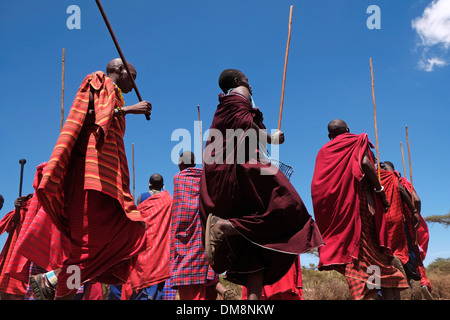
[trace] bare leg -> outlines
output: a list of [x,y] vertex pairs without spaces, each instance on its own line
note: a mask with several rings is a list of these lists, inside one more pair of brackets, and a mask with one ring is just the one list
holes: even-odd
[[249,274],[247,278],[247,290],[248,300],[261,300],[263,285],[263,272],[262,270]]
[[215,284],[215,289],[220,296],[223,297],[226,290],[226,289],[223,284],[220,281]]

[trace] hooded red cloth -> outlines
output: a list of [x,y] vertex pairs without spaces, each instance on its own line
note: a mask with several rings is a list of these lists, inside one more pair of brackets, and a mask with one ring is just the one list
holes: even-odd
[[[238,279],[240,273],[265,269],[264,280],[273,283],[280,279],[289,269],[299,254],[322,244],[322,239],[315,223],[309,214],[299,195],[284,174],[279,171],[266,174],[271,165],[262,164],[257,158],[259,151],[257,143],[246,145],[246,137],[252,134],[251,128],[253,123],[257,124],[260,128],[264,128],[262,114],[259,110],[253,109],[249,101],[239,94],[219,95],[219,103],[210,130],[210,138],[205,147],[204,169],[200,185],[199,210],[204,228],[209,213],[229,220],[232,225],[242,236],[234,244],[230,244],[234,252],[242,250],[233,267],[213,266],[214,270],[219,273],[228,268],[227,277],[234,273],[237,282],[245,281],[245,277]],[[250,256],[260,249],[262,255],[268,254],[265,264],[258,264],[263,259]],[[235,133],[236,138],[231,137],[230,133]],[[243,266],[247,263],[248,268]]]
[[393,252],[393,254],[401,260],[403,264],[406,264],[409,260],[407,240],[404,227],[405,222],[403,202],[400,194],[398,177],[394,171],[380,170],[381,184],[384,188],[388,202],[389,200],[390,206],[386,214],[386,220],[388,236],[388,242],[389,246]]
[[[373,158],[369,148],[374,148],[369,140],[367,134],[357,134],[346,133],[337,136],[321,148],[316,158],[315,169],[311,186],[311,193],[315,218],[325,243],[319,250],[320,258],[318,268],[323,269],[332,268],[336,265],[344,265],[358,258],[361,230],[360,208],[361,186],[361,181],[364,177],[362,166],[363,155],[368,154],[373,162]],[[381,247],[387,245],[383,210],[380,201],[374,196],[376,206],[375,219],[377,233]]]

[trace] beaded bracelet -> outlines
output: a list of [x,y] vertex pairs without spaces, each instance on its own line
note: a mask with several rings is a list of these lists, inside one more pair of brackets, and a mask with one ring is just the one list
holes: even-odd
[[124,112],[123,109],[119,106],[117,106],[118,114],[120,116],[124,116]]

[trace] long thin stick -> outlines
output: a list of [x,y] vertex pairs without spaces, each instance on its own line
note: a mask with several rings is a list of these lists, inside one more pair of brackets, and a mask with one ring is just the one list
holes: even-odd
[[285,88],[286,76],[288,60],[288,58],[290,43],[292,25],[293,5],[291,5],[290,8],[289,24],[288,35],[286,50],[283,77],[282,88],[281,99],[279,117],[278,125],[278,129],[279,131],[281,127],[282,111],[283,111],[284,97]]
[[376,105],[375,100],[374,81],[373,69],[372,58],[370,58],[371,77],[372,79],[372,93],[373,97],[374,113],[375,133],[376,139],[377,159],[377,168],[378,178],[381,183],[380,163],[379,162],[380,157],[379,156],[379,148],[378,137],[377,122]]
[[132,162],[133,178],[133,197],[135,200],[135,160],[134,153],[135,155],[134,150],[134,143],[132,143]]
[[412,167],[411,165],[411,156],[409,140],[408,130],[408,126],[406,126],[406,134],[407,144],[409,160],[410,177],[411,187],[411,199],[414,206],[414,202],[413,185]]
[[[121,49],[114,33],[108,19],[102,6],[99,0],[95,0],[103,18],[111,36],[114,43],[122,61],[127,72],[139,101],[143,100],[138,89],[133,76],[131,74],[126,60]],[[145,115],[147,120],[151,120],[149,115]]]
[[60,131],[62,131],[64,119],[64,100],[65,82],[65,48],[63,48],[62,51],[62,84],[61,103],[61,114]]
[[203,166],[203,147],[202,130],[202,124],[200,112],[200,107],[201,106],[197,105],[198,113],[199,122],[200,130],[200,138],[201,148],[202,164],[202,168]]
[[405,160],[403,146],[401,141],[400,144],[402,157],[403,169],[403,173],[406,179],[406,171]]

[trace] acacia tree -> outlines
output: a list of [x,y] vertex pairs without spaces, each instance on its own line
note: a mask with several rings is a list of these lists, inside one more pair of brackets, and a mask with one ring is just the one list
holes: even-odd
[[450,226],[450,211],[448,214],[444,215],[435,215],[429,216],[424,218],[426,222],[433,223],[437,223],[442,224],[446,227]]

